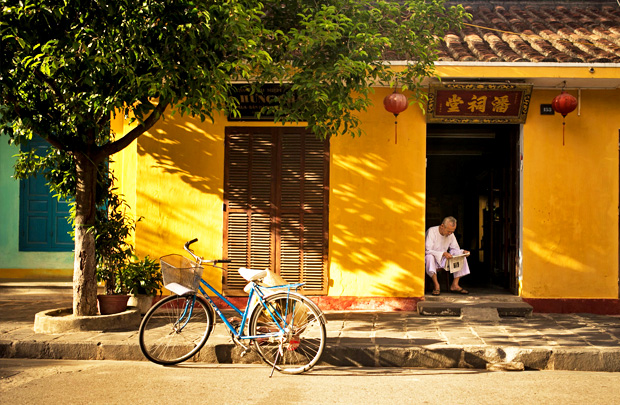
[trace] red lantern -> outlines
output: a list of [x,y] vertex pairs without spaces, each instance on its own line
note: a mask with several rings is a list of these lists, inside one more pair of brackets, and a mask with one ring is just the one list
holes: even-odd
[[552,106],[553,110],[561,114],[563,118],[563,146],[564,144],[565,122],[565,116],[576,109],[578,102],[576,98],[570,94],[562,90],[561,94],[555,97],[552,102]]
[[397,143],[397,116],[408,108],[408,103],[407,98],[404,94],[398,93],[395,91],[384,98],[384,108],[389,112],[393,113],[395,117],[395,143]]

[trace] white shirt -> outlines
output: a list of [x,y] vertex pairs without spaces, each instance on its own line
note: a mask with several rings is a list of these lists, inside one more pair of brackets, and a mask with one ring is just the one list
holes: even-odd
[[441,263],[444,252],[450,251],[451,254],[458,253],[460,250],[456,237],[452,234],[445,236],[441,235],[439,231],[439,225],[428,229],[426,233],[425,251],[425,255],[432,254],[438,263]]

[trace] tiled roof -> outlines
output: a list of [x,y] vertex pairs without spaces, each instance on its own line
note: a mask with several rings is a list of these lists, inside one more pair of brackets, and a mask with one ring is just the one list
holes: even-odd
[[440,48],[439,61],[479,62],[566,62],[589,63],[620,63],[620,5],[616,0],[602,1],[508,1],[471,1],[449,2],[462,4],[473,17],[461,32],[451,31],[444,36],[445,41]]

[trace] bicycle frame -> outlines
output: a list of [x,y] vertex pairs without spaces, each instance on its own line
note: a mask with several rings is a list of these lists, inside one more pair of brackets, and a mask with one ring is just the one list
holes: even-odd
[[[290,284],[272,287],[266,287],[258,286],[255,282],[251,281],[251,288],[249,293],[248,302],[245,311],[242,311],[207,282],[201,278],[200,282],[242,317],[242,319],[238,330],[228,321],[217,305],[204,289],[199,284],[198,288],[200,293],[204,296],[231,333],[238,339],[250,340],[259,338],[280,336],[286,332],[282,325],[287,317],[288,313],[282,314],[283,318],[277,311],[274,311],[265,304],[264,297],[264,293],[259,289],[263,288],[268,289],[283,288],[287,288],[287,299],[292,288],[297,289],[304,283]],[[245,335],[242,333],[249,316],[254,309],[259,304],[267,311],[272,319],[279,328],[279,332],[271,332],[259,335]],[[250,304],[255,295],[258,301],[253,308],[250,308]],[[212,267],[222,269],[222,268],[213,264]],[[191,304],[193,308],[194,300]],[[186,311],[183,312],[182,319]],[[191,311],[189,316],[191,317]]]

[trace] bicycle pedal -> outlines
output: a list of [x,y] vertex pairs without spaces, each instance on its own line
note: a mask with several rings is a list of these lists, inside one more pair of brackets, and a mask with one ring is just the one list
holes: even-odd
[[232,335],[232,339],[235,344],[240,346],[243,348],[243,352],[241,353],[241,357],[242,357],[247,353],[251,351],[251,347],[249,346],[247,346],[240,341],[236,336]]

